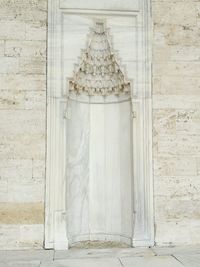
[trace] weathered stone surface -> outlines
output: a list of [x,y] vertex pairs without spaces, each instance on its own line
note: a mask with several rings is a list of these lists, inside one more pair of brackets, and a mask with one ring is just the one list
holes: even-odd
[[163,177],[164,180],[166,176],[174,176],[178,177],[181,176],[185,178],[185,179],[189,178],[193,176],[199,175],[198,170],[198,164],[195,158],[191,157],[159,157],[154,159],[154,173],[156,177]]
[[11,110],[9,109],[16,110],[27,110],[25,109],[45,110],[46,106],[46,95],[45,91],[15,91],[15,92],[7,90],[0,90],[0,110]]
[[25,261],[14,261],[12,262],[8,262],[7,265],[9,267],[40,267],[40,261],[27,261],[29,262]]
[[[121,267],[121,265],[120,260],[116,258],[111,258],[105,259],[101,258],[103,259],[82,259],[81,262],[81,266],[84,267]],[[44,263],[41,264],[41,267],[66,267],[64,266],[73,267],[79,267],[80,265],[80,259],[69,259],[67,260],[58,260],[54,262],[50,262]]]
[[35,57],[36,58],[20,58],[19,63],[19,69],[20,73],[25,74],[45,74],[46,72],[46,61],[44,60],[39,59]]
[[19,70],[19,60],[17,58],[9,57],[1,57],[0,60],[0,72],[1,74],[12,73],[17,73]]
[[44,159],[45,157],[45,134],[21,134],[11,135],[7,136],[0,134],[0,158],[6,159],[7,158],[11,158],[30,159],[34,158],[39,159]]
[[33,248],[42,248],[43,242],[44,226],[39,224],[31,225],[25,225],[21,224],[17,225],[13,224],[1,224],[0,227],[0,249],[14,249],[18,248],[25,249],[32,247]]
[[4,56],[5,46],[5,41],[4,40],[0,40],[0,57]]
[[0,90],[11,90],[13,94],[14,95],[15,95],[15,91],[45,91],[46,89],[46,76],[41,74],[37,75],[17,74],[13,74],[7,73],[9,74],[0,74]]
[[46,56],[46,42],[44,41],[29,41],[11,40],[13,41],[8,40],[6,41],[5,42],[5,56],[12,57],[34,57],[45,58]]
[[199,179],[200,129],[200,122],[199,118],[200,110],[200,81],[198,73],[200,61],[199,52],[200,43],[199,34],[199,1],[193,0],[175,1],[157,0],[153,2],[154,41],[153,50],[153,104],[154,150],[154,183],[155,205],[156,239],[156,244],[165,245],[199,243],[200,231],[200,226],[198,222],[200,213],[199,204],[200,199],[199,195],[200,189]]
[[199,46],[200,42],[199,37],[198,39],[199,29],[198,25],[194,26],[175,25],[169,24],[162,24],[154,23],[154,42],[162,44],[174,45],[191,46]]
[[196,25],[196,8],[192,1],[187,3],[185,2],[176,1],[174,2],[155,2],[153,5],[153,17],[154,23],[163,24],[177,25],[192,26]]
[[156,245],[159,246],[182,245],[199,244],[200,227],[199,223],[199,219],[197,220],[193,219],[193,218],[181,220],[173,219],[169,221],[165,220],[159,220],[157,217],[156,222]]
[[0,204],[0,224],[43,224],[44,218],[44,204],[42,203],[18,203],[20,204],[14,203],[4,203]]
[[37,134],[43,134],[45,131],[45,111],[43,110],[14,110],[16,111],[8,110],[0,110],[0,114],[2,119],[2,122],[0,126],[0,131],[1,135],[6,135],[7,133],[7,137],[15,135],[24,135],[28,134],[32,135]]
[[25,36],[26,40],[41,40],[46,41],[47,39],[47,33],[46,22],[37,22],[37,21],[35,22],[30,24],[26,24],[25,31]]
[[27,179],[31,179],[32,177],[32,159],[1,159],[0,162],[0,179],[3,180],[11,180],[22,179],[20,180]]
[[24,40],[26,35],[26,26],[25,22],[22,21],[18,21],[14,20],[13,21],[5,19],[6,20],[1,21],[0,28],[0,39],[3,40]]
[[158,94],[165,95],[173,95],[179,96],[183,95],[186,98],[191,95],[200,95],[200,78],[198,77],[191,77],[183,76],[185,77],[174,76],[170,76],[164,75],[166,76],[158,77],[154,79],[156,84],[159,89],[158,88],[155,92],[155,84],[154,87],[154,94]]
[[156,257],[141,257],[125,258],[121,259],[121,261],[124,267],[130,267],[134,266],[141,267],[160,267],[158,266],[167,267],[171,266],[176,267],[182,267],[182,264],[174,258],[169,256],[160,256]]
[[200,266],[200,254],[192,255],[186,254],[188,255],[183,255],[175,254],[175,257],[186,267],[196,267]]

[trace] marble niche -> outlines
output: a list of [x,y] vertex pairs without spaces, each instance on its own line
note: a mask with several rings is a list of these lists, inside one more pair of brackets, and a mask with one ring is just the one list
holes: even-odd
[[106,26],[106,21],[100,20],[92,20],[92,26],[87,37],[87,48],[82,50],[78,63],[74,67],[74,73],[72,78],[67,81],[68,92],[67,97],[68,109],[70,114],[67,120],[67,148],[66,181],[67,191],[66,195],[67,225],[68,240],[70,246],[82,241],[111,242],[120,245],[124,243],[131,246],[133,233],[133,197],[132,144],[131,99],[131,83],[122,71],[117,55],[113,48],[110,35]]
[[87,242],[119,246],[149,246],[154,244],[152,161],[151,73],[150,20],[150,0],[76,0],[48,0],[48,78],[47,101],[47,155],[45,221],[45,248],[51,248],[62,250]]

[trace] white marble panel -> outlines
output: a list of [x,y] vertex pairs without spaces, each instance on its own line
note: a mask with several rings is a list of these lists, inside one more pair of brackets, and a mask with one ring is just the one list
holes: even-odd
[[89,232],[89,222],[88,218],[89,214],[88,200],[89,180],[89,106],[87,105],[72,101],[69,100],[69,104],[68,109],[69,118],[67,121],[67,151],[68,149],[67,158],[67,167],[66,165],[67,181],[67,231],[69,235],[69,240],[74,238],[74,236],[84,234]]
[[68,200],[67,205],[68,231],[70,243],[87,240],[94,240],[124,242],[130,244],[133,231],[133,211],[132,202],[133,202],[132,173],[131,136],[130,101],[112,104],[88,104],[69,100],[69,116],[67,128],[68,128],[68,135],[67,146],[69,153],[67,166],[67,196]]
[[104,10],[120,10],[127,11],[125,10],[131,11],[139,10],[139,0],[125,0],[127,1],[119,0],[115,0],[109,1],[103,0],[99,1],[89,0],[86,1],[80,0],[75,1],[71,0],[60,0],[60,8],[77,9],[92,9],[99,10],[97,9]]
[[63,54],[65,59],[73,59],[75,64],[76,62],[81,50],[86,47],[87,37],[89,33],[89,29],[93,26],[93,19],[104,18],[105,20],[111,36],[111,40],[113,40],[113,48],[118,51],[119,57],[126,61],[133,61],[137,59],[137,49],[133,49],[137,44],[137,28],[135,28],[136,24],[136,17],[130,16],[122,17],[124,16],[103,16],[79,15],[73,15],[65,14],[63,18]]

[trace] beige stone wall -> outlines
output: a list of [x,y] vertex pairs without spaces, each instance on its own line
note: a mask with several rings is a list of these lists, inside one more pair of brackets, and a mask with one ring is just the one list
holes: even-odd
[[0,0],[0,116],[1,120],[0,127],[0,249],[20,247],[20,248],[33,247],[39,247],[43,246],[44,200],[45,166],[45,140],[46,132],[45,128],[46,120],[46,36],[47,4],[47,0]]
[[[193,0],[154,0],[152,4],[154,28],[153,33],[153,85],[154,169],[156,244],[160,245],[179,244],[195,244],[200,242],[200,122],[200,16],[200,2]],[[0,249],[15,248],[41,247],[43,243],[44,225],[45,146],[46,138],[46,38],[47,0],[0,0],[0,153]]]
[[200,27],[200,2],[197,0],[163,0],[157,1],[153,0],[153,20],[154,24],[153,41],[153,111],[154,119],[153,123],[154,129],[154,167],[155,201],[156,241],[157,245],[182,244],[195,244],[200,242],[200,135]]

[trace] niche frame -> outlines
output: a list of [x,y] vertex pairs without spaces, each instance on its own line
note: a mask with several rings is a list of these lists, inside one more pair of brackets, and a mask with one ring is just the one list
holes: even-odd
[[152,110],[151,73],[152,59],[151,36],[152,29],[151,8],[150,0],[138,0],[139,10],[127,10],[121,11],[117,10],[89,9],[82,9],[62,8],[59,0],[48,0],[48,53],[47,76],[47,145],[46,168],[46,186],[45,209],[45,241],[44,245],[46,249],[64,250],[68,248],[68,242],[66,228],[66,212],[65,201],[66,197],[65,182],[65,163],[64,159],[66,154],[65,147],[65,136],[66,132],[65,119],[68,115],[66,101],[63,97],[61,76],[62,72],[61,55],[62,57],[62,18],[67,14],[89,14],[123,16],[132,16],[136,17],[137,23],[137,41],[140,46],[138,50],[138,65],[137,63],[138,79],[133,83],[138,82],[132,98],[133,136],[133,155],[134,177],[134,216],[135,225],[132,246],[134,247],[154,245],[154,218],[153,195],[152,136]]

